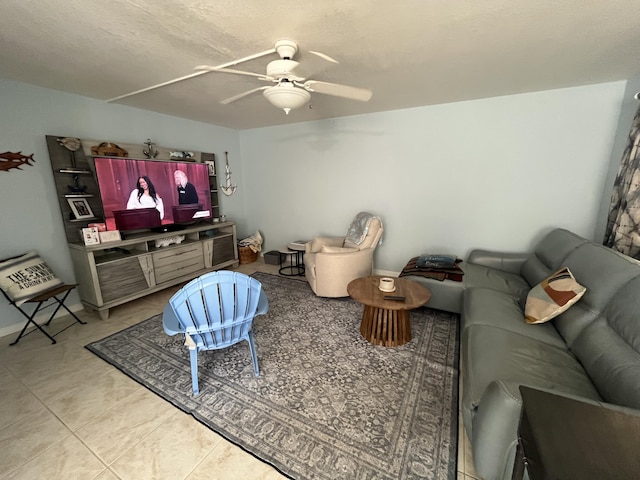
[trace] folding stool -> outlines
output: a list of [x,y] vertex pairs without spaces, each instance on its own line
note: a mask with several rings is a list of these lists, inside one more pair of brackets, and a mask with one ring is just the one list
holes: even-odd
[[[62,306],[74,319],[76,323],[87,324],[78,318],[64,303],[69,294],[78,284],[62,284],[44,292],[38,294],[24,302],[25,304],[30,303],[37,303],[35,310],[30,315],[12,300],[5,291],[0,289],[8,302],[20,311],[28,320],[19,335],[14,342],[10,343],[11,346],[17,344],[22,337],[39,330],[51,340],[53,345],[56,343],[55,336],[72,326],[73,323],[52,335],[45,331],[34,319],[37,313],[47,308],[57,306],[45,324],[43,325],[48,326]],[[33,324],[36,328],[26,333],[29,324]],[[48,300],[50,302],[43,306]],[[62,295],[62,299],[58,297]]]

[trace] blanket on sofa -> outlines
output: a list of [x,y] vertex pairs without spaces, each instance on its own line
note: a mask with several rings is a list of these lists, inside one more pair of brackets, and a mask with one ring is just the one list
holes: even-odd
[[[454,265],[448,268],[428,267],[418,267],[417,264],[419,257],[413,257],[408,262],[399,275],[400,277],[411,275],[432,278],[440,281],[449,280],[458,282],[462,282],[464,273],[462,269],[458,265]],[[456,264],[463,260],[457,259]]]

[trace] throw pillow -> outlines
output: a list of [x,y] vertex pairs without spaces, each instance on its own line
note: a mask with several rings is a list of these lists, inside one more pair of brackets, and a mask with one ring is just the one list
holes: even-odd
[[416,262],[416,266],[419,268],[453,268],[458,261],[457,256],[453,255],[443,254],[424,254],[419,256]]
[[577,282],[570,271],[568,267],[563,267],[531,289],[527,297],[525,307],[525,319],[528,324],[537,324],[546,322],[554,318],[566,310],[580,299],[586,291],[586,288]]
[[35,296],[46,291],[63,284],[43,260],[39,256],[36,252],[29,252],[27,254],[0,262],[0,287],[9,297],[18,306]]
[[359,250],[358,248],[348,247],[338,247],[328,246],[324,245],[326,246],[322,246],[321,253],[346,253],[355,252]]

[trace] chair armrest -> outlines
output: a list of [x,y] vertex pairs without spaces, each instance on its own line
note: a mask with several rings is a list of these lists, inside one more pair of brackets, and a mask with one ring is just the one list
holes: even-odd
[[332,237],[316,236],[309,242],[305,243],[305,253],[315,253],[320,252],[323,246],[328,246],[339,247],[343,246],[345,237]]
[[529,257],[530,253],[509,253],[489,251],[487,250],[476,249],[470,252],[467,262],[511,273],[519,274],[522,266]]
[[260,293],[260,297],[258,303],[258,304],[255,315],[261,315],[266,314],[269,308],[269,304],[268,299],[264,291],[261,288]]
[[167,304],[164,309],[162,318],[163,324],[163,328],[166,334],[172,336],[179,333],[184,333],[184,330],[180,324],[171,304]]

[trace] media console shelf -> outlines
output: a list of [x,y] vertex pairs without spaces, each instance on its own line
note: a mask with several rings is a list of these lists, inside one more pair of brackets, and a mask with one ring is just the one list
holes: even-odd
[[[160,233],[141,233],[129,236],[123,240],[87,246],[79,243],[70,243],[69,247],[78,285],[78,292],[85,308],[99,312],[101,319],[107,319],[111,308],[177,284],[188,281],[208,271],[220,269],[230,266],[237,267],[239,263],[237,249],[236,227],[234,222],[193,225],[179,231]],[[184,235],[185,239],[181,243],[165,246],[156,246],[156,241],[178,236]]]

